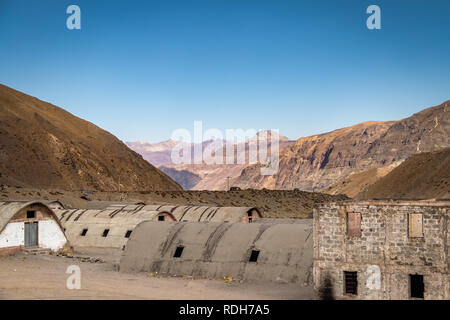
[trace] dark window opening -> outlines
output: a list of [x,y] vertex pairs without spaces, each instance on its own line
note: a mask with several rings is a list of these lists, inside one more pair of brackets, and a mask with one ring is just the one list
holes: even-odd
[[107,237],[108,233],[109,233],[109,229],[105,229],[103,232],[102,237]]
[[357,276],[357,272],[349,271],[344,271],[344,286],[345,294],[350,294],[357,295],[357,289],[358,285]]
[[88,230],[89,229],[83,229],[81,233],[81,236],[85,236],[87,234]]
[[248,222],[251,223],[252,223],[253,218],[252,220],[252,218],[248,218]]
[[183,252],[184,248],[183,246],[177,246],[177,247],[173,256],[175,258],[180,258]]
[[252,250],[249,260],[249,262],[257,262],[259,255],[260,251],[258,250]]
[[247,212],[248,217],[251,217],[252,216],[252,212],[250,211]]
[[35,218],[35,211],[27,211],[27,218],[30,219]]
[[130,238],[132,231],[133,230],[128,230],[125,235],[125,238]]
[[410,275],[410,294],[411,298],[424,298],[424,282],[423,275]]
[[158,221],[165,221],[165,217],[161,215],[159,216],[158,217]]

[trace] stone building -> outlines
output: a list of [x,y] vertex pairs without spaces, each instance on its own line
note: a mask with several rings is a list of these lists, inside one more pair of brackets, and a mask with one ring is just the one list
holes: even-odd
[[449,209],[450,202],[422,201],[409,202],[381,201],[364,201],[362,202],[345,202],[320,205],[314,209],[314,284],[317,294],[331,296],[340,299],[450,299],[449,272],[449,256],[450,240],[448,233],[450,228]]

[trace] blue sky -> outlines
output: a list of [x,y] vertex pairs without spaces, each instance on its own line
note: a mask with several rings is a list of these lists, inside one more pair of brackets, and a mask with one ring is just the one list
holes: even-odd
[[[450,98],[450,1],[388,0],[297,1],[271,0],[180,0],[114,1],[98,0],[46,1],[0,0],[0,83],[50,102],[111,132],[124,141],[144,141],[155,142],[169,139],[176,128],[192,129],[194,120],[203,120],[203,128],[279,129],[281,134],[294,138],[320,133],[368,120],[392,120],[406,117],[426,107],[439,104]],[[382,30],[367,30],[365,9],[373,3],[381,7]],[[66,25],[66,9],[72,3],[81,7],[81,30],[67,30]]]

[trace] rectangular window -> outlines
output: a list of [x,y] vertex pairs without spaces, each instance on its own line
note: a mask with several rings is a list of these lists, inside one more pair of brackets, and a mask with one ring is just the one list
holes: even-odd
[[184,248],[183,246],[177,246],[177,247],[173,256],[175,258],[180,258],[183,252]]
[[259,255],[260,251],[258,250],[252,250],[249,260],[249,262],[257,262]]
[[88,230],[89,229],[83,229],[81,233],[81,236],[85,236],[87,234]]
[[347,234],[350,236],[360,236],[361,234],[361,214],[358,212],[348,212],[347,215]]
[[27,217],[28,219],[32,219],[35,218],[35,211],[27,211]]
[[109,233],[109,229],[105,229],[103,232],[102,237],[107,237],[108,233]]
[[161,216],[158,216],[158,221],[165,221],[165,217],[163,215],[159,215]]
[[351,271],[344,271],[344,293],[347,294],[357,295],[358,282],[357,279],[357,272]]
[[248,222],[251,223],[252,223],[252,218],[248,218]]
[[424,282],[423,275],[410,275],[410,297],[413,298],[424,298]]
[[125,238],[130,238],[132,231],[133,230],[128,230],[125,235]]
[[423,214],[419,213],[410,213],[409,216],[409,237],[423,237]]

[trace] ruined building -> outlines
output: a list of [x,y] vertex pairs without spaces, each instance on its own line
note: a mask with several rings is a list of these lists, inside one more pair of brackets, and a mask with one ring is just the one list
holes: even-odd
[[52,210],[45,204],[41,202],[31,201],[4,201],[0,203],[0,254],[12,253],[25,248],[37,248],[54,250],[55,251],[63,247],[67,241],[58,218]]
[[450,299],[449,274],[449,254],[450,240],[448,233],[450,228],[449,209],[449,202],[398,202],[366,201],[364,202],[346,202],[320,205],[314,211],[314,285],[317,293],[325,291],[339,299]]
[[296,283],[300,286],[312,287],[312,223],[295,224],[267,223],[193,222],[160,223],[151,221],[147,221],[139,224],[133,232],[125,248],[120,263],[120,272],[148,272],[165,276],[191,276],[197,278],[208,278],[217,279],[228,277],[236,280],[255,281],[265,281],[289,283]]

